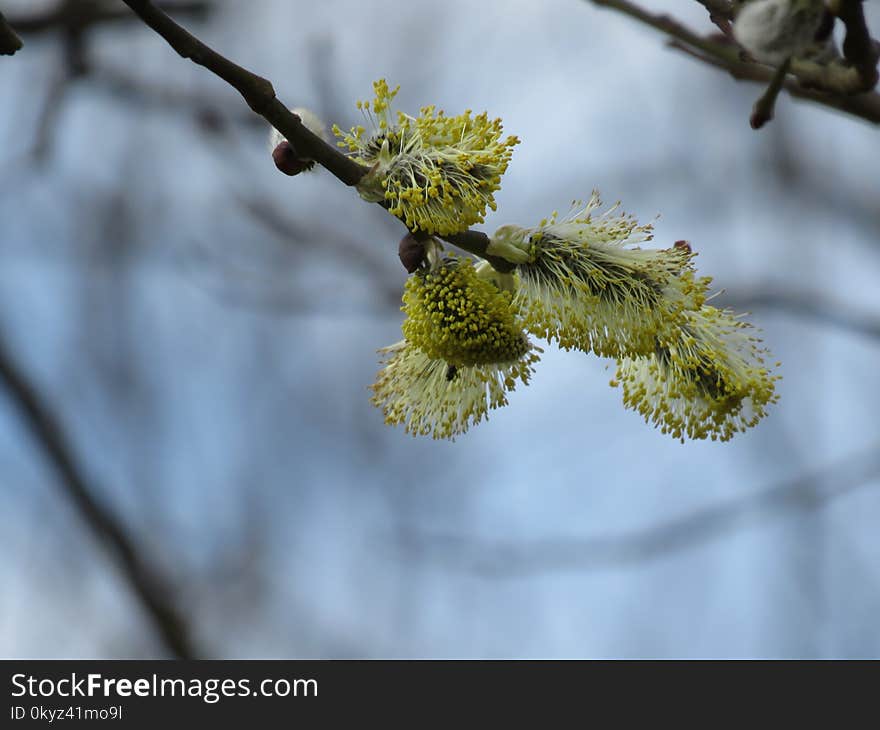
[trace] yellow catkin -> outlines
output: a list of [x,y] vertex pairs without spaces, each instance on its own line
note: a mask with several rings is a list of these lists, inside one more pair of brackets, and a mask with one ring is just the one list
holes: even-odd
[[766,414],[768,406],[778,400],[774,383],[781,377],[771,373],[767,352],[753,329],[729,311],[703,306],[699,311],[687,313],[685,322],[676,336],[658,341],[651,356],[619,359],[616,377],[611,384],[622,386],[624,405],[639,412],[650,423],[676,438],[728,440],[736,434],[756,425]]
[[383,410],[386,423],[390,425],[403,425],[406,431],[413,435],[429,435],[436,439],[453,439],[487,418],[490,410],[507,405],[507,393],[515,389],[517,381],[527,385],[538,357],[537,350],[531,350],[518,360],[509,363],[455,367],[442,360],[431,358],[409,342],[403,341],[379,351],[384,365],[371,388],[373,392],[372,403]]
[[488,281],[479,277],[471,261],[453,259],[433,271],[420,271],[411,276],[406,284],[403,299],[406,318],[402,327],[405,338],[432,358],[444,360],[451,365],[464,366],[510,362],[522,357],[530,347],[521,325],[516,319],[511,305],[512,295]]
[[531,333],[558,343],[563,349],[575,349],[610,357],[650,354],[658,337],[676,328],[687,311],[698,309],[704,302],[710,279],[697,277],[692,264],[693,255],[688,248],[646,249],[633,245],[651,240],[651,225],[640,226],[633,218],[616,212],[616,207],[597,215],[593,213],[601,204],[596,193],[586,204],[575,203],[574,212],[560,221],[556,213],[533,229],[503,226],[493,237],[489,252],[517,263],[519,286],[515,301]]
[[512,306],[511,294],[497,286],[489,275],[485,279],[468,258],[441,261],[434,269],[418,271],[409,278],[405,288],[402,308],[406,315],[402,328],[405,340],[381,351],[383,365],[372,388],[374,404],[382,409],[387,423],[403,426],[412,435],[430,435],[436,438],[453,438],[487,417],[490,410],[507,404],[507,391],[513,390],[517,381],[527,384],[541,350],[530,343]]
[[513,146],[520,141],[512,135],[502,139],[501,119],[489,119],[486,113],[474,115],[468,110],[459,115],[450,117],[430,106],[423,107],[416,118],[399,112],[392,116],[390,105],[400,88],[390,89],[384,79],[374,83],[374,102],[357,102],[372,128],[369,132],[364,126],[355,126],[347,134],[334,125],[333,132],[342,139],[338,144],[372,170],[358,184],[359,193],[367,200],[384,203],[390,212],[402,220],[411,230],[443,235],[455,233],[483,220],[487,209],[496,209],[494,194],[510,161]]

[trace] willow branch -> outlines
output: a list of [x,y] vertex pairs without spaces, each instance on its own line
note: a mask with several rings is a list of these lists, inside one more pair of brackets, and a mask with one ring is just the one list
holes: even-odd
[[[356,162],[306,128],[297,115],[293,114],[277,97],[270,81],[234,63],[208,46],[184,29],[148,0],[122,0],[126,5],[167,42],[181,57],[189,59],[220,77],[238,91],[252,110],[261,116],[287,139],[301,155],[314,160],[347,185],[354,187],[367,172],[368,168]],[[486,259],[498,270],[511,271],[512,265],[503,259],[485,254],[490,240],[483,232],[468,230],[444,237],[450,243]]]
[[189,659],[197,658],[187,624],[167,596],[167,591],[158,573],[137,549],[120,521],[95,497],[93,489],[76,463],[70,442],[46,401],[0,342],[0,381],[19,412],[26,428],[57,474],[59,488],[89,529],[115,560],[126,583],[151,620],[159,638],[169,653],[176,658]]
[[[792,59],[791,74],[782,85],[792,96],[839,110],[873,123],[880,124],[880,93],[854,93],[865,88],[864,81],[856,68],[839,63],[824,65],[801,59]],[[650,13],[626,0],[588,0],[595,5],[617,11],[663,33],[672,39],[671,46],[715,67],[728,71],[734,78],[769,84],[773,80],[775,69],[760,63],[742,60],[738,47],[726,41],[701,36],[669,16]]]

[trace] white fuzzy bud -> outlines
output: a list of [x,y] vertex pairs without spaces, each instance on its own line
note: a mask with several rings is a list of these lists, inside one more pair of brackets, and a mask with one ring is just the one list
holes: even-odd
[[[271,128],[269,138],[269,147],[272,153],[273,160],[279,171],[291,176],[313,169],[315,165],[314,161],[298,153],[295,147],[275,128]],[[304,126],[324,141],[329,141],[325,125],[316,114],[305,108],[298,107],[290,110],[297,115]]]
[[779,66],[788,58],[802,53],[813,44],[816,33],[821,24],[825,8],[823,0],[755,0],[744,7],[737,16],[733,28],[733,34],[738,43],[757,60]]
[[[330,139],[325,124],[316,114],[307,108],[301,107],[297,107],[289,110],[298,116],[305,127],[326,142]],[[275,128],[270,128],[269,145],[270,150],[274,150],[280,143],[287,139]]]

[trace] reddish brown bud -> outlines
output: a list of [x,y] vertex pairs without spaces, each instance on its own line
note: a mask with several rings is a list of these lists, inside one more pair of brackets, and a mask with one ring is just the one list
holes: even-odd
[[417,270],[425,259],[425,249],[424,242],[419,240],[411,233],[409,233],[401,239],[399,246],[399,257],[404,267],[408,273],[412,273]]
[[682,250],[688,254],[692,253],[692,249],[690,243],[685,240],[679,240],[674,243],[674,248],[678,250]]
[[294,148],[286,139],[275,147],[272,153],[273,160],[278,170],[289,176],[293,176],[310,169],[315,165],[314,161],[305,159],[298,157]]

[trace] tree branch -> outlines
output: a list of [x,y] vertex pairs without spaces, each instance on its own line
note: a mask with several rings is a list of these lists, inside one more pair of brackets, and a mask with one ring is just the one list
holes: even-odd
[[115,560],[127,584],[150,618],[163,645],[172,656],[183,659],[197,658],[189,628],[181,615],[167,596],[167,590],[157,572],[139,553],[122,524],[96,498],[85,477],[76,464],[72,449],[59,423],[42,397],[0,342],[0,381],[5,387],[32,437],[58,475],[58,486],[89,529]]
[[23,44],[20,38],[6,20],[1,11],[0,13],[0,55],[13,55],[22,48]]
[[[791,72],[794,77],[785,80],[783,87],[793,96],[831,107],[876,124],[880,124],[880,93],[854,93],[864,89],[864,80],[857,69],[840,63],[822,64],[802,59],[792,59]],[[738,47],[724,39],[720,41],[698,35],[669,16],[650,13],[626,0],[588,0],[595,5],[612,9],[659,31],[673,39],[670,45],[708,64],[726,70],[736,79],[754,81],[769,84],[773,80],[775,69],[760,63],[743,60]]]
[[[148,0],[121,0],[150,27],[169,43],[178,54],[202,66],[224,80],[238,91],[252,110],[261,116],[291,142],[296,150],[304,156],[314,160],[348,186],[356,185],[368,170],[307,129],[297,115],[293,114],[276,96],[271,82],[238,65],[216,52],[180,26]],[[490,239],[482,232],[468,230],[443,238],[454,245],[484,258],[500,271],[512,271],[512,264],[503,259],[485,254]]]

